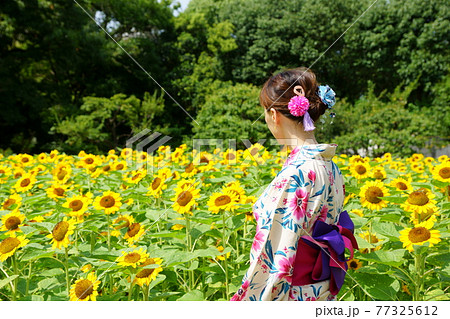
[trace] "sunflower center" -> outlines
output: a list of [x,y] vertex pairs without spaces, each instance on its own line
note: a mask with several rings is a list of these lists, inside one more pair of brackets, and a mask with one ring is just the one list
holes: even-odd
[[201,156],[200,163],[204,163],[208,164],[209,162],[208,158],[204,157],[206,156]]
[[84,279],[77,283],[75,289],[75,293],[78,299],[84,299],[91,295],[93,292],[93,284],[90,280]]
[[22,180],[20,184],[21,187],[25,187],[29,185],[31,181],[30,180],[29,178],[26,178]]
[[25,163],[29,162],[29,159],[25,157],[26,158],[22,158],[22,162]]
[[187,173],[190,173],[194,168],[194,167],[193,163],[190,163],[185,169],[186,174]]
[[401,190],[405,190],[407,189],[407,185],[403,182],[397,182],[396,185],[397,188]]
[[358,165],[355,167],[355,171],[360,175],[362,175],[366,173],[367,171],[367,169],[362,165]]
[[102,170],[106,172],[111,170],[111,166],[109,165],[107,165],[103,167]]
[[378,170],[376,171],[375,171],[373,176],[374,176],[375,179],[383,179],[384,177],[382,172]]
[[116,170],[121,170],[125,167],[124,166],[123,164],[119,164],[117,165],[116,166]]
[[250,152],[251,155],[253,156],[258,153],[258,148],[253,148]]
[[10,199],[7,199],[3,205],[3,207],[5,210],[8,209],[8,208],[16,203],[16,200],[14,199],[8,198]]
[[21,172],[17,172],[16,174],[15,172],[14,178],[16,179],[22,176],[22,173]]
[[115,203],[115,199],[112,196],[108,195],[109,196],[105,196],[101,199],[100,204],[103,207],[108,208],[113,207]]
[[408,235],[409,240],[413,243],[423,242],[424,241],[428,240],[431,236],[430,231],[424,227],[418,227],[411,230]]
[[232,153],[228,153],[227,155],[227,159],[230,160],[231,160],[235,159],[235,155]]
[[6,170],[0,169],[0,170],[0,175],[7,173],[4,171]]
[[421,206],[426,205],[429,201],[429,199],[426,193],[418,190],[413,192],[409,195],[408,202],[413,205]]
[[60,241],[62,241],[65,237],[65,236],[68,231],[69,227],[69,223],[65,221],[62,221],[55,225],[55,226],[52,232],[52,234],[55,240]]
[[160,186],[161,182],[161,178],[157,177],[153,180],[152,185],[153,186],[151,186],[153,190],[157,189]]
[[231,198],[227,195],[223,195],[216,198],[215,203],[216,206],[223,206],[231,202]]
[[361,158],[357,158],[353,161],[356,162],[363,162],[365,161]]
[[91,164],[95,161],[91,158],[87,158],[86,160],[85,158],[85,163],[90,165]]
[[13,237],[9,237],[5,239],[0,243],[0,253],[2,254],[6,254],[10,252],[16,248],[18,245],[19,247],[20,242],[17,238]]
[[70,202],[69,207],[74,211],[79,211],[83,206],[83,202],[80,200],[74,200]]
[[351,261],[350,264],[350,268],[355,269],[358,267],[358,263],[355,261]]
[[133,252],[128,254],[127,254],[124,259],[125,262],[130,263],[135,263],[139,261],[141,257],[142,256],[138,253]]
[[59,172],[58,172],[57,176],[58,180],[63,180],[67,174],[67,172],[63,169]]
[[184,192],[180,193],[177,199],[177,203],[181,206],[185,206],[190,202],[193,197],[191,193],[188,191],[182,191]]
[[136,173],[132,178],[132,180],[134,180],[138,179],[141,175],[141,173]]
[[55,187],[54,192],[57,196],[63,196],[65,191],[63,188],[56,188]]
[[12,216],[8,218],[5,223],[5,227],[9,230],[13,230],[17,229],[21,221],[20,220],[17,216]]
[[370,186],[365,193],[366,200],[374,204],[376,204],[382,201],[383,200],[378,197],[383,197],[383,193],[381,189],[380,188],[375,186]]
[[443,179],[447,179],[450,178],[450,169],[449,167],[445,167],[439,170],[439,174]]
[[153,273],[154,269],[144,269],[142,270],[136,274],[136,278],[144,278],[148,277]]
[[139,231],[141,227],[139,223],[132,223],[127,232],[128,236],[130,237],[134,237]]

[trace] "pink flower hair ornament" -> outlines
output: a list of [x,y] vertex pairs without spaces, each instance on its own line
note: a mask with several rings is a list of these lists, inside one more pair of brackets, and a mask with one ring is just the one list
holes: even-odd
[[294,87],[294,92],[296,95],[291,98],[288,104],[288,108],[291,114],[296,117],[303,116],[303,125],[305,131],[311,131],[315,129],[313,122],[308,112],[309,106],[309,100],[305,97],[304,90],[301,86],[298,85]]

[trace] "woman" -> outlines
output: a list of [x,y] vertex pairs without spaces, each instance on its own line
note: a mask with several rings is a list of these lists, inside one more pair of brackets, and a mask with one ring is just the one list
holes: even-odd
[[292,149],[281,170],[261,195],[252,208],[257,224],[256,232],[250,254],[250,266],[243,279],[241,287],[231,300],[333,300],[343,283],[347,267],[344,252],[346,247],[352,252],[357,246],[353,234],[353,225],[346,212],[342,210],[345,194],[345,188],[342,174],[337,166],[332,160],[336,150],[337,144],[318,144],[314,136],[314,122],[330,108],[334,105],[334,91],[327,86],[319,86],[313,72],[306,68],[298,68],[282,72],[269,78],[264,85],[260,94],[260,103],[264,107],[265,119],[269,129],[279,143]]

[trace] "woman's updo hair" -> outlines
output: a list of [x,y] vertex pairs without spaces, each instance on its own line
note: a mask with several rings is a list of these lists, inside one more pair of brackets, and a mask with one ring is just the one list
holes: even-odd
[[324,114],[327,109],[327,107],[320,98],[317,93],[319,84],[317,82],[315,74],[309,69],[305,67],[301,67],[293,69],[289,69],[272,76],[265,82],[259,96],[260,103],[268,112],[272,107],[288,118],[298,122],[303,122],[303,116],[297,117],[291,114],[288,108],[288,104],[291,98],[296,95],[293,88],[297,85],[303,86],[305,96],[309,101],[309,107],[308,112],[312,120],[316,122],[320,116]]

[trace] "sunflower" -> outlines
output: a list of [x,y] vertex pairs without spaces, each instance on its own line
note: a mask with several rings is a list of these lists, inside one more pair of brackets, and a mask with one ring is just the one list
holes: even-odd
[[349,169],[352,176],[358,179],[362,179],[365,178],[370,177],[371,173],[371,168],[369,164],[365,162],[355,162],[354,164],[350,165]]
[[[228,252],[228,253],[221,255],[216,256],[215,259],[218,260],[223,260],[228,259],[231,253],[232,252]],[[223,252],[224,251],[224,247],[222,246],[218,246],[217,248],[219,252]]]
[[195,168],[194,164],[191,162],[184,168],[184,172],[180,175],[184,178],[188,178],[193,176],[198,172],[197,168]]
[[15,188],[17,192],[26,192],[30,190],[36,182],[36,180],[35,175],[28,173],[26,173],[19,179],[13,187]]
[[3,183],[5,183],[9,175],[10,176],[12,174],[12,170],[8,166],[2,165],[0,165],[0,184]]
[[372,210],[380,210],[385,207],[387,207],[387,202],[381,198],[390,195],[388,190],[381,181],[375,180],[377,181],[367,181],[361,189],[359,195],[361,198],[361,202],[362,206],[366,207]]
[[102,196],[96,197],[94,202],[93,205],[95,209],[100,210],[104,210],[105,214],[111,214],[119,210],[121,205],[122,205],[121,200],[120,194],[110,191],[105,191]]
[[363,210],[361,209],[353,209],[349,212],[352,213],[360,217],[364,217]]
[[410,168],[415,172],[419,173],[423,173],[425,170],[424,164],[421,162],[414,162],[410,164]]
[[177,190],[175,197],[170,199],[175,202],[172,206],[174,210],[181,214],[188,213],[192,214],[191,212],[192,206],[196,204],[196,199],[200,198],[200,190],[195,188],[188,184],[186,184]]
[[363,264],[358,259],[354,258],[348,261],[347,262],[348,268],[353,270],[355,271],[362,267]]
[[59,198],[63,198],[67,195],[65,194],[69,187],[70,186],[66,185],[60,184],[56,182],[57,183],[52,183],[52,184],[48,189],[47,187],[46,192],[48,197],[56,200]]
[[246,202],[246,198],[245,191],[240,185],[239,181],[234,181],[226,184],[224,188],[223,186],[223,190],[230,190],[228,191],[233,192],[236,194],[238,201],[238,203],[245,204]]
[[21,206],[22,202],[22,199],[20,195],[18,194],[13,194],[6,198],[2,204],[2,209],[5,210],[10,210],[17,209]]
[[124,239],[126,239],[130,245],[139,240],[139,239],[143,234],[145,231],[144,226],[139,223],[132,223],[128,228],[126,233],[124,237]]
[[17,157],[17,159],[23,167],[24,166],[29,166],[33,164],[34,160],[33,156],[32,156],[28,154],[19,154]]
[[21,214],[17,209],[7,214],[3,215],[1,220],[2,222],[2,226],[0,229],[0,231],[7,231],[6,235],[13,235],[16,231],[21,231],[19,227],[23,225],[22,224],[25,219],[25,215]]
[[432,169],[433,178],[439,181],[443,182],[450,183],[450,161],[445,161],[447,162],[442,162],[442,163],[434,167],[433,171]]
[[25,246],[29,241],[28,239],[25,239],[25,236],[20,236],[16,237],[9,237],[5,238],[1,243],[0,241],[0,261],[3,262],[9,257],[13,255],[17,249],[18,249]]
[[170,228],[173,230],[180,230],[184,228],[185,228],[185,226],[180,224],[175,224]]
[[367,163],[371,160],[369,159],[371,158],[365,157],[364,158],[359,155],[354,155],[349,158],[349,164],[352,165],[359,163]]
[[398,190],[405,191],[412,191],[412,185],[411,187],[412,179],[410,175],[408,175],[408,179],[406,179],[402,177],[398,177],[392,180],[388,185],[394,187]]
[[148,286],[152,281],[156,279],[157,275],[164,269],[160,266],[162,264],[163,260],[164,259],[158,258],[148,258],[138,267],[144,267],[152,265],[154,265],[157,267],[153,268],[145,268],[139,271],[136,275],[134,281],[137,285],[142,286],[146,285]]
[[118,171],[125,171],[127,169],[127,165],[126,161],[118,161],[112,164],[112,166],[113,170]]
[[82,266],[80,270],[84,273],[88,273],[92,268],[92,265],[88,263],[87,265],[86,263],[83,267]]
[[182,149],[178,147],[178,149],[177,147],[173,153],[171,153],[171,161],[174,163],[179,163],[182,158],[184,151],[184,149]]
[[236,193],[226,189],[219,193],[213,193],[209,200],[207,204],[211,213],[216,214],[221,210],[227,211],[228,210],[232,211],[236,209],[237,208],[238,200]]
[[92,154],[87,154],[79,160],[77,167],[83,167],[89,170],[90,169],[92,169],[98,166],[102,163],[101,159],[97,156]]
[[428,209],[426,213],[423,213],[411,212],[410,219],[413,223],[415,225],[417,225],[422,222],[425,221],[431,220],[432,222],[436,222],[437,220],[436,216],[440,214],[437,207],[436,207],[432,209]]
[[130,184],[136,184],[140,182],[147,174],[147,170],[143,169],[137,169],[139,170],[134,170],[126,173],[124,174],[123,179],[124,181]]
[[100,283],[95,274],[92,272],[87,275],[87,278],[81,278],[76,281],[71,287],[69,297],[70,295],[70,301],[90,301],[88,300],[96,301],[96,297],[98,294],[97,290]]
[[400,232],[399,238],[403,245],[407,250],[411,252],[414,250],[413,245],[422,245],[427,242],[429,242],[429,246],[431,247],[441,241],[440,236],[440,232],[437,230],[431,230],[434,224],[431,220],[427,220],[417,225],[413,228],[406,228]]
[[138,265],[144,262],[149,256],[146,252],[144,252],[143,248],[140,248],[140,249],[129,252],[122,251],[122,256],[117,259],[118,265],[123,266],[132,266],[134,269]]
[[117,237],[120,235],[120,229],[127,228],[135,222],[134,218],[130,215],[129,214],[125,214],[116,218],[113,222],[111,227],[115,228],[114,229],[111,233],[112,236]]
[[[360,237],[364,239],[369,243],[373,245],[376,247],[372,248],[368,248],[360,249],[360,252],[364,254],[373,251],[380,250],[381,248],[381,244],[379,244],[381,242],[379,238],[377,237],[375,233],[371,233],[367,231],[364,232],[359,234]],[[375,244],[377,244],[379,245],[374,245]]]
[[69,237],[74,232],[75,226],[74,227],[75,222],[72,218],[68,221],[67,222],[67,217],[64,217],[63,221],[60,222],[55,225],[51,233],[45,237],[52,239],[51,244],[52,242],[52,249],[57,249],[55,248],[61,249],[68,246],[70,242]]
[[382,180],[386,179],[387,174],[384,168],[380,166],[378,166],[371,169],[370,176],[378,180]]
[[436,205],[437,201],[433,199],[436,196],[429,189],[425,188],[419,188],[409,194],[407,200],[401,206],[405,211],[412,212],[416,212],[420,214],[427,213],[429,209],[436,209]]
[[70,164],[68,163],[61,163],[56,166],[56,168],[52,170],[53,179],[59,183],[60,184],[65,184],[71,176],[72,172],[72,168]]
[[66,208],[70,208],[71,210],[68,215],[75,217],[79,217],[83,215],[87,210],[90,203],[91,203],[91,199],[86,196],[82,196],[78,195],[80,196],[74,196],[70,198],[67,198],[65,203],[62,206]]
[[127,160],[131,160],[133,156],[133,150],[130,148],[125,148],[121,150],[121,152],[120,156],[125,159]]
[[155,198],[160,198],[162,194],[162,191],[167,188],[167,184],[165,184],[165,178],[161,176],[156,176],[153,180],[151,184],[147,189],[148,189],[147,195],[149,196],[153,196]]

